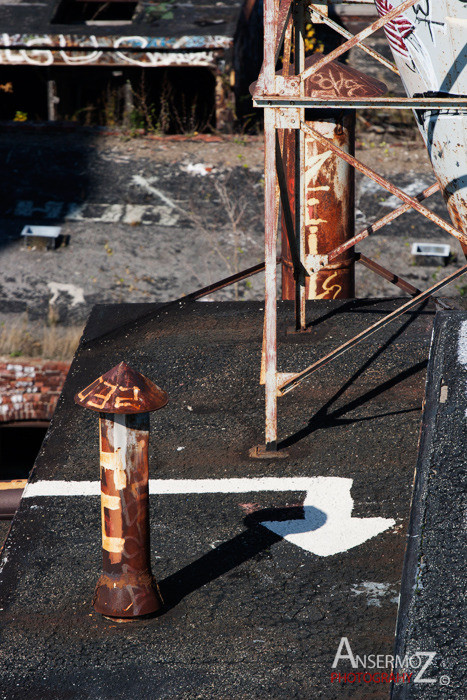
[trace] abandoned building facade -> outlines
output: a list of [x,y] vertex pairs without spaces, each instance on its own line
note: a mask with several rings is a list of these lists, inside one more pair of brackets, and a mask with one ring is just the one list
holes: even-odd
[[73,121],[86,125],[145,127],[165,133],[200,131],[208,125],[223,131],[230,129],[233,119],[232,84],[232,49],[241,3],[233,1],[207,3],[198,1],[183,3],[126,2],[119,0],[50,0],[34,3],[24,0],[0,0],[2,31],[0,38],[0,81],[3,91],[0,109],[0,119],[44,121]]

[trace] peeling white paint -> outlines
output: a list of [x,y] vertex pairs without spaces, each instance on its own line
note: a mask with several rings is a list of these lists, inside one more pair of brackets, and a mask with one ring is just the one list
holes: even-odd
[[193,175],[205,176],[209,174],[213,171],[213,165],[208,165],[201,163],[191,164],[180,167],[183,171]]
[[[63,219],[68,222],[122,223],[132,225],[137,224],[152,225],[156,223],[163,226],[174,226],[178,223],[179,215],[174,210],[176,204],[165,198],[166,202],[160,205],[116,204],[97,202],[74,203],[60,202],[47,202],[43,205],[30,200],[17,200],[14,211],[15,216],[28,218],[35,217],[51,219]],[[164,195],[157,190],[158,195]],[[152,195],[157,193],[151,190]]]
[[177,205],[168,197],[153,185],[153,181],[157,181],[157,178],[153,178],[147,179],[141,175],[132,175],[132,182],[136,185],[141,188],[148,193],[153,194],[164,202],[164,203],[172,208],[176,208]]

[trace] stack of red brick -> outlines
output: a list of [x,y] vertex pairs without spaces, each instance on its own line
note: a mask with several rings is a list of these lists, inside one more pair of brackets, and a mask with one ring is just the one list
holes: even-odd
[[52,416],[71,363],[36,359],[15,359],[13,360],[0,360],[0,423],[16,421],[49,421]]

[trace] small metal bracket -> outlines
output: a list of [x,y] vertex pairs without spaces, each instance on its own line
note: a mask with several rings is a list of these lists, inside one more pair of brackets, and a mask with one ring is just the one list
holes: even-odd
[[283,129],[300,129],[300,112],[299,108],[288,108],[280,108],[275,111],[276,115],[276,128]]
[[295,373],[277,373],[276,375],[277,395],[278,397],[282,396],[282,393],[279,387],[284,383],[288,381],[289,380],[294,379],[297,375],[296,371]]
[[317,9],[322,15],[328,16],[328,3],[323,4],[322,2],[318,3],[313,3],[309,6],[310,14],[312,22],[316,24],[320,23],[324,23],[323,19],[317,14],[312,10]]
[[273,460],[282,459],[289,457],[288,453],[282,450],[268,450],[266,445],[261,444],[253,447],[249,450],[249,457],[255,459]]
[[275,80],[275,92],[280,96],[286,96],[291,98],[295,97],[299,97],[300,93],[300,76],[290,76],[276,75]]

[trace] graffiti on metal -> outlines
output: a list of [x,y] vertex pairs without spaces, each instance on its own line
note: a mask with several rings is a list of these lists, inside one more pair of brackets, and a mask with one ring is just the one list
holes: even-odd
[[142,375],[130,368],[122,361],[121,363],[105,374],[97,379],[75,396],[75,402],[86,408],[103,412],[128,414],[139,413],[156,410],[166,405],[168,398],[166,393]]
[[[460,0],[423,0],[406,10],[400,18],[399,25],[386,27],[386,34],[409,97],[427,94],[454,95],[467,95],[467,46],[465,40],[467,28],[467,3]],[[427,110],[417,114],[417,120],[454,225],[467,233],[467,208],[465,135],[467,123],[467,113],[454,105],[449,109],[437,112]],[[400,6],[400,0],[375,0],[378,11],[383,16],[393,8]],[[403,20],[412,30],[403,36],[400,29]],[[397,42],[402,38],[405,43],[405,54],[397,49]],[[398,37],[393,34],[394,28],[399,31]]]
[[[465,71],[465,33],[467,26],[467,4],[459,0],[422,0],[388,23],[385,28],[386,35],[394,53],[394,57],[410,94],[429,91],[442,91],[448,93],[467,71]],[[382,17],[400,4],[400,0],[374,0],[379,13]],[[458,85],[455,90],[460,94],[465,94]]]
[[[407,58],[409,55],[405,40],[414,31],[414,26],[412,22],[408,20],[405,16],[402,15],[395,18],[386,25],[384,29],[389,42],[393,50],[398,53]],[[393,9],[392,3],[388,0],[374,0],[379,13],[383,16]]]
[[[387,91],[387,87],[384,83],[364,74],[357,70],[336,61],[325,66],[309,77],[305,82],[304,89],[305,95],[324,99],[328,97],[374,97],[384,95]],[[305,69],[315,64],[320,60],[320,54],[315,54],[305,60]]]
[[2,33],[0,43],[0,64],[22,64],[40,66],[58,64],[75,66],[84,65],[127,65],[149,67],[176,65],[201,66],[215,66],[220,52],[230,48],[232,40],[225,36],[182,37],[178,39],[135,36],[101,37],[94,36],[34,35],[11,35]]

